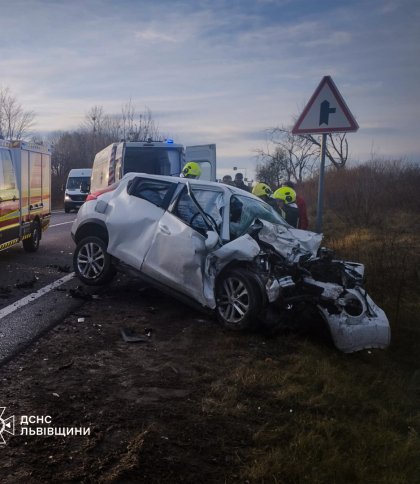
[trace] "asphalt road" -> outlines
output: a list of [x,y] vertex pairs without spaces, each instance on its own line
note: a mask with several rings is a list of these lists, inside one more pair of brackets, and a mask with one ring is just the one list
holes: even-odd
[[72,276],[72,256],[74,245],[70,233],[71,226],[76,215],[73,213],[55,212],[52,216],[50,227],[43,235],[38,251],[34,253],[26,253],[21,244],[4,251],[0,252],[0,364],[8,360],[76,308],[82,303],[82,299],[72,297],[72,292],[77,291],[78,280]]

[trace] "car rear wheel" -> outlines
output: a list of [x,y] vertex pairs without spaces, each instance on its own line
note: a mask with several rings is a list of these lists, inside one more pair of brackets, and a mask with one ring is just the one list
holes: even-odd
[[83,239],[79,242],[74,253],[73,262],[75,272],[81,281],[88,285],[96,286],[105,284],[111,280],[115,274],[115,269],[112,264],[111,256],[106,252],[106,243],[100,238],[91,236]]
[[41,236],[41,230],[40,225],[38,221],[34,221],[32,225],[31,230],[31,234],[29,238],[25,239],[22,243],[25,251],[28,252],[34,252],[38,250],[40,242]]
[[226,328],[234,330],[242,330],[250,328],[255,325],[259,313],[261,309],[261,296],[260,291],[256,283],[253,279],[253,275],[248,271],[243,269],[233,269],[222,275],[218,280],[216,287],[216,309],[218,318]]

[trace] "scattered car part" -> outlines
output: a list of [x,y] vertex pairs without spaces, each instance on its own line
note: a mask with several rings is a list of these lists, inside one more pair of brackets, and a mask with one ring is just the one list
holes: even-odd
[[147,337],[135,335],[135,334],[132,330],[125,328],[120,330],[123,340],[128,343],[139,342],[147,342],[148,338]]

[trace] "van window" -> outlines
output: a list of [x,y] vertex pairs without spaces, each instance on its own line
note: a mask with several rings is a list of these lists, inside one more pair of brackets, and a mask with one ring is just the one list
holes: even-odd
[[180,153],[177,149],[157,148],[150,148],[150,149],[143,147],[140,149],[133,147],[126,147],[124,159],[124,165],[123,169],[125,174],[132,172],[152,174],[163,175],[180,175],[181,159]]
[[9,150],[0,150],[0,191],[12,190],[16,190],[16,182],[15,175],[12,163],[10,152]]
[[78,190],[83,182],[90,184],[90,177],[71,177],[69,178],[68,179],[67,186],[66,188],[70,190]]

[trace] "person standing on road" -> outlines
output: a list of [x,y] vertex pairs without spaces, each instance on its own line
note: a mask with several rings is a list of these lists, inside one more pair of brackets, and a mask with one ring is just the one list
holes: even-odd
[[222,183],[228,185],[232,186],[234,185],[231,175],[225,175],[224,177],[223,175]]
[[296,203],[296,192],[291,188],[284,186],[282,186],[274,192],[273,197],[275,199],[278,201],[280,212],[281,214],[288,224],[295,228],[299,227],[298,226],[299,220],[299,211],[298,207]]
[[[296,203],[298,207],[299,211],[299,219],[298,228],[304,230],[308,230],[309,224],[307,213],[306,202],[304,198],[297,193],[296,194]],[[296,186],[292,181],[284,182],[282,186],[288,187],[292,189],[296,192]]]
[[236,173],[234,180],[234,184],[236,187],[248,192],[251,192],[250,188],[244,183],[243,178],[243,174],[241,173]]

